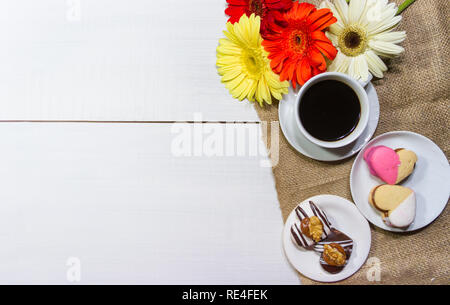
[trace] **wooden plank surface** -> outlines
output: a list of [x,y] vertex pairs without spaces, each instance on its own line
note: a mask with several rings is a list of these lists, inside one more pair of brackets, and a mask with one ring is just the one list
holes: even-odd
[[193,0],[189,1],[169,0],[162,1],[134,0],[17,0],[0,2],[0,108],[0,120],[77,120],[100,121],[191,121],[194,113],[201,112],[205,121],[259,121],[250,103],[234,101],[221,83],[215,67],[215,49],[225,27],[225,0]]
[[[0,253],[0,283],[73,283],[73,267],[80,266],[80,283],[219,284],[298,284],[299,280],[282,253],[281,241],[282,221],[271,172],[258,134],[259,124],[226,124],[235,136],[224,131],[223,124],[165,124],[160,122],[184,121],[259,122],[252,105],[233,100],[221,83],[215,67],[215,49],[225,27],[224,0],[163,1],[133,0],[17,0],[0,2],[0,121],[142,121],[154,123],[0,123],[0,184],[0,241],[3,249]],[[180,145],[185,129],[191,135],[189,153]],[[224,140],[224,146],[219,151],[211,139]],[[216,132],[217,138],[204,135]]]
[[[2,188],[0,195],[0,283],[72,283],[73,278],[67,276],[75,261],[81,266],[80,283],[217,284],[299,284],[298,278],[285,259],[281,245],[282,220],[270,168],[261,166],[261,160],[265,159],[264,153],[252,153],[246,140],[243,151],[221,155],[206,149],[208,141],[206,137],[192,145],[192,152],[202,142],[203,151],[196,156],[186,154],[186,150],[180,149],[186,129],[196,135],[193,124],[177,125],[165,124],[45,123],[0,123],[0,184]],[[249,134],[259,124],[235,124],[230,127],[237,133]],[[202,132],[221,131],[224,124],[206,124]]]

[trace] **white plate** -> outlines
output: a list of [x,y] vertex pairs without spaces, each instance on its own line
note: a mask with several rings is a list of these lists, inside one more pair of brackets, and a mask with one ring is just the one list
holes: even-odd
[[[350,184],[352,196],[354,201],[361,212],[371,223],[383,229],[396,232],[413,231],[425,227],[438,217],[444,209],[447,204],[450,193],[450,169],[446,156],[434,142],[424,136],[408,131],[395,131],[383,134],[370,141],[366,147],[362,150],[356,158],[353,165],[350,176]],[[369,191],[375,186],[383,183],[381,180],[371,175],[366,163],[363,158],[363,154],[366,149],[376,145],[384,145],[393,148],[405,148],[413,151],[417,154],[418,158],[414,171],[401,185],[411,188],[415,191],[417,207],[415,221],[406,229],[393,228],[384,224],[379,212],[368,202]]]
[[295,111],[294,106],[297,95],[291,88],[288,94],[284,95],[283,100],[279,102],[279,121],[284,135],[292,147],[305,156],[321,161],[335,161],[347,158],[355,154],[370,140],[374,133],[378,124],[380,108],[377,94],[373,85],[369,83],[366,88],[369,100],[370,108],[369,113],[370,111],[369,123],[362,135],[354,142],[344,147],[335,149],[330,149],[321,147],[309,141],[300,131],[295,122]]
[[283,245],[288,259],[295,269],[307,277],[313,280],[323,282],[336,282],[347,278],[359,270],[366,260],[370,249],[371,241],[371,234],[369,225],[367,221],[360,213],[353,203],[341,197],[333,195],[317,195],[304,201],[312,201],[325,212],[328,218],[335,228],[346,234],[353,239],[354,243],[353,250],[348,263],[340,273],[332,274],[324,271],[319,262],[320,254],[314,251],[303,250],[294,245],[290,236],[290,229],[293,223],[298,220],[295,210],[291,212],[285,224],[283,232]]

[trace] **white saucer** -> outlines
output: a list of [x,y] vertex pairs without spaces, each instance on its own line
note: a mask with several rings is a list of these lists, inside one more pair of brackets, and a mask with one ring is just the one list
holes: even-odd
[[346,234],[353,239],[354,243],[353,250],[348,263],[340,273],[334,274],[329,273],[322,268],[319,262],[320,256],[318,252],[299,249],[291,240],[290,229],[293,223],[298,220],[294,209],[290,214],[285,224],[283,232],[283,243],[285,252],[289,261],[295,269],[307,277],[313,280],[323,282],[336,282],[348,278],[361,268],[365,262],[369,253],[371,244],[371,234],[369,225],[367,221],[361,214],[353,203],[341,197],[333,195],[318,195],[305,200],[305,202],[312,201],[325,212],[328,218],[334,227]]
[[380,108],[377,94],[374,86],[370,82],[365,89],[368,95],[370,107],[369,122],[365,130],[359,138],[354,142],[342,148],[330,149],[321,147],[309,141],[300,131],[296,124],[294,115],[296,115],[294,106],[297,95],[291,88],[288,94],[284,95],[283,100],[279,102],[279,119],[282,131],[287,140],[297,151],[306,156],[321,161],[335,161],[347,158],[358,152],[372,137],[376,129],[378,124]]
[[[419,134],[407,131],[393,131],[381,135],[372,140],[368,144],[359,154],[356,158],[353,165],[350,176],[350,186],[353,199],[361,213],[373,224],[383,229],[396,232],[413,231],[425,227],[436,219],[442,212],[446,206],[450,195],[450,169],[449,164],[445,155],[435,143],[429,139]],[[376,145],[384,145],[393,148],[402,148],[409,149],[415,152],[418,158],[414,171],[407,179],[399,184],[414,189],[416,196],[416,216],[414,222],[406,229],[393,228],[384,224],[379,212],[368,202],[369,193],[372,188],[384,182],[371,175],[367,165],[363,158],[363,154],[366,149]]]

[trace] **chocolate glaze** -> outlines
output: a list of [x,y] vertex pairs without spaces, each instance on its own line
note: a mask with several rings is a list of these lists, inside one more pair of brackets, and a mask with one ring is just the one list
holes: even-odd
[[[317,207],[312,201],[309,201],[310,206],[312,211],[313,211],[314,216],[318,217],[321,221],[323,225],[327,226],[328,229],[331,230],[331,224],[328,219],[325,213],[319,209]],[[326,230],[324,230],[324,234],[327,236]]]
[[[305,218],[312,216],[318,217],[321,221],[324,227],[324,233],[325,237],[321,241],[316,243],[310,239],[307,239],[301,231],[300,224],[296,222],[291,227],[291,234],[293,239],[297,245],[306,249],[307,250],[312,250],[321,253],[320,259],[320,263],[323,269],[333,274],[337,273],[343,270],[347,263],[351,255],[353,247],[353,240],[348,236],[342,232],[336,229],[332,226],[325,213],[325,212],[320,209],[311,201],[309,201],[310,207],[313,215],[308,215],[305,210],[298,205],[295,210],[296,214],[300,222]],[[326,263],[323,258],[324,244],[338,243],[344,250],[346,254],[346,261],[344,265],[340,266],[333,266]]]
[[[332,227],[325,213],[321,210],[310,200],[309,203],[313,215],[308,215],[304,209],[299,206],[296,207],[295,211],[297,216],[300,221],[311,216],[315,216],[319,218],[322,223],[324,227],[323,233],[325,238],[329,237],[328,236],[327,231],[329,232]],[[312,250],[314,248],[315,242],[309,238],[306,238],[304,234],[301,231],[300,224],[294,223],[291,227],[291,234],[295,243],[299,246],[304,248],[308,250]]]
[[[353,240],[348,236],[344,233],[334,228],[332,228],[330,233],[327,238],[319,242],[314,246],[314,250],[318,252],[322,253],[320,259],[320,263],[323,269],[333,274],[338,273],[343,270],[347,263],[350,258],[352,252],[353,246]],[[324,245],[334,243],[335,243],[340,245],[344,250],[346,254],[346,261],[344,265],[340,266],[334,266],[327,264],[323,258]]]
[[[314,216],[318,217],[322,223],[324,225],[329,229],[331,230],[331,224],[328,219],[325,213],[318,208],[312,201],[309,201],[310,207],[312,211]],[[295,210],[298,218],[301,222],[304,218],[306,218],[310,216],[299,206],[297,206]],[[326,235],[327,237],[327,234],[324,229],[325,236]]]
[[309,244],[301,231],[300,226],[296,223],[294,223],[291,227],[291,234],[296,242],[298,246],[302,247],[308,250],[312,250],[314,247],[314,243]]

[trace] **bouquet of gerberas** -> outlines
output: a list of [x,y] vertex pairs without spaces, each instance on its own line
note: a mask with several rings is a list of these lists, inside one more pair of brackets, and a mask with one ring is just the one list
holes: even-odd
[[217,51],[217,68],[223,82],[234,98],[241,100],[257,101],[261,106],[265,103],[271,104],[273,100],[281,100],[283,94],[287,94],[290,81],[294,89],[299,85],[303,85],[309,78],[326,71],[336,71],[348,74],[356,79],[367,80],[370,73],[380,79],[388,69],[381,57],[394,57],[403,52],[403,47],[396,45],[406,38],[405,31],[393,31],[401,20],[400,13],[415,0],[407,0],[398,8],[387,0],[324,0],[318,8],[309,3],[287,0],[227,0],[228,6],[224,13],[230,16],[225,33],[226,38],[220,39]]

